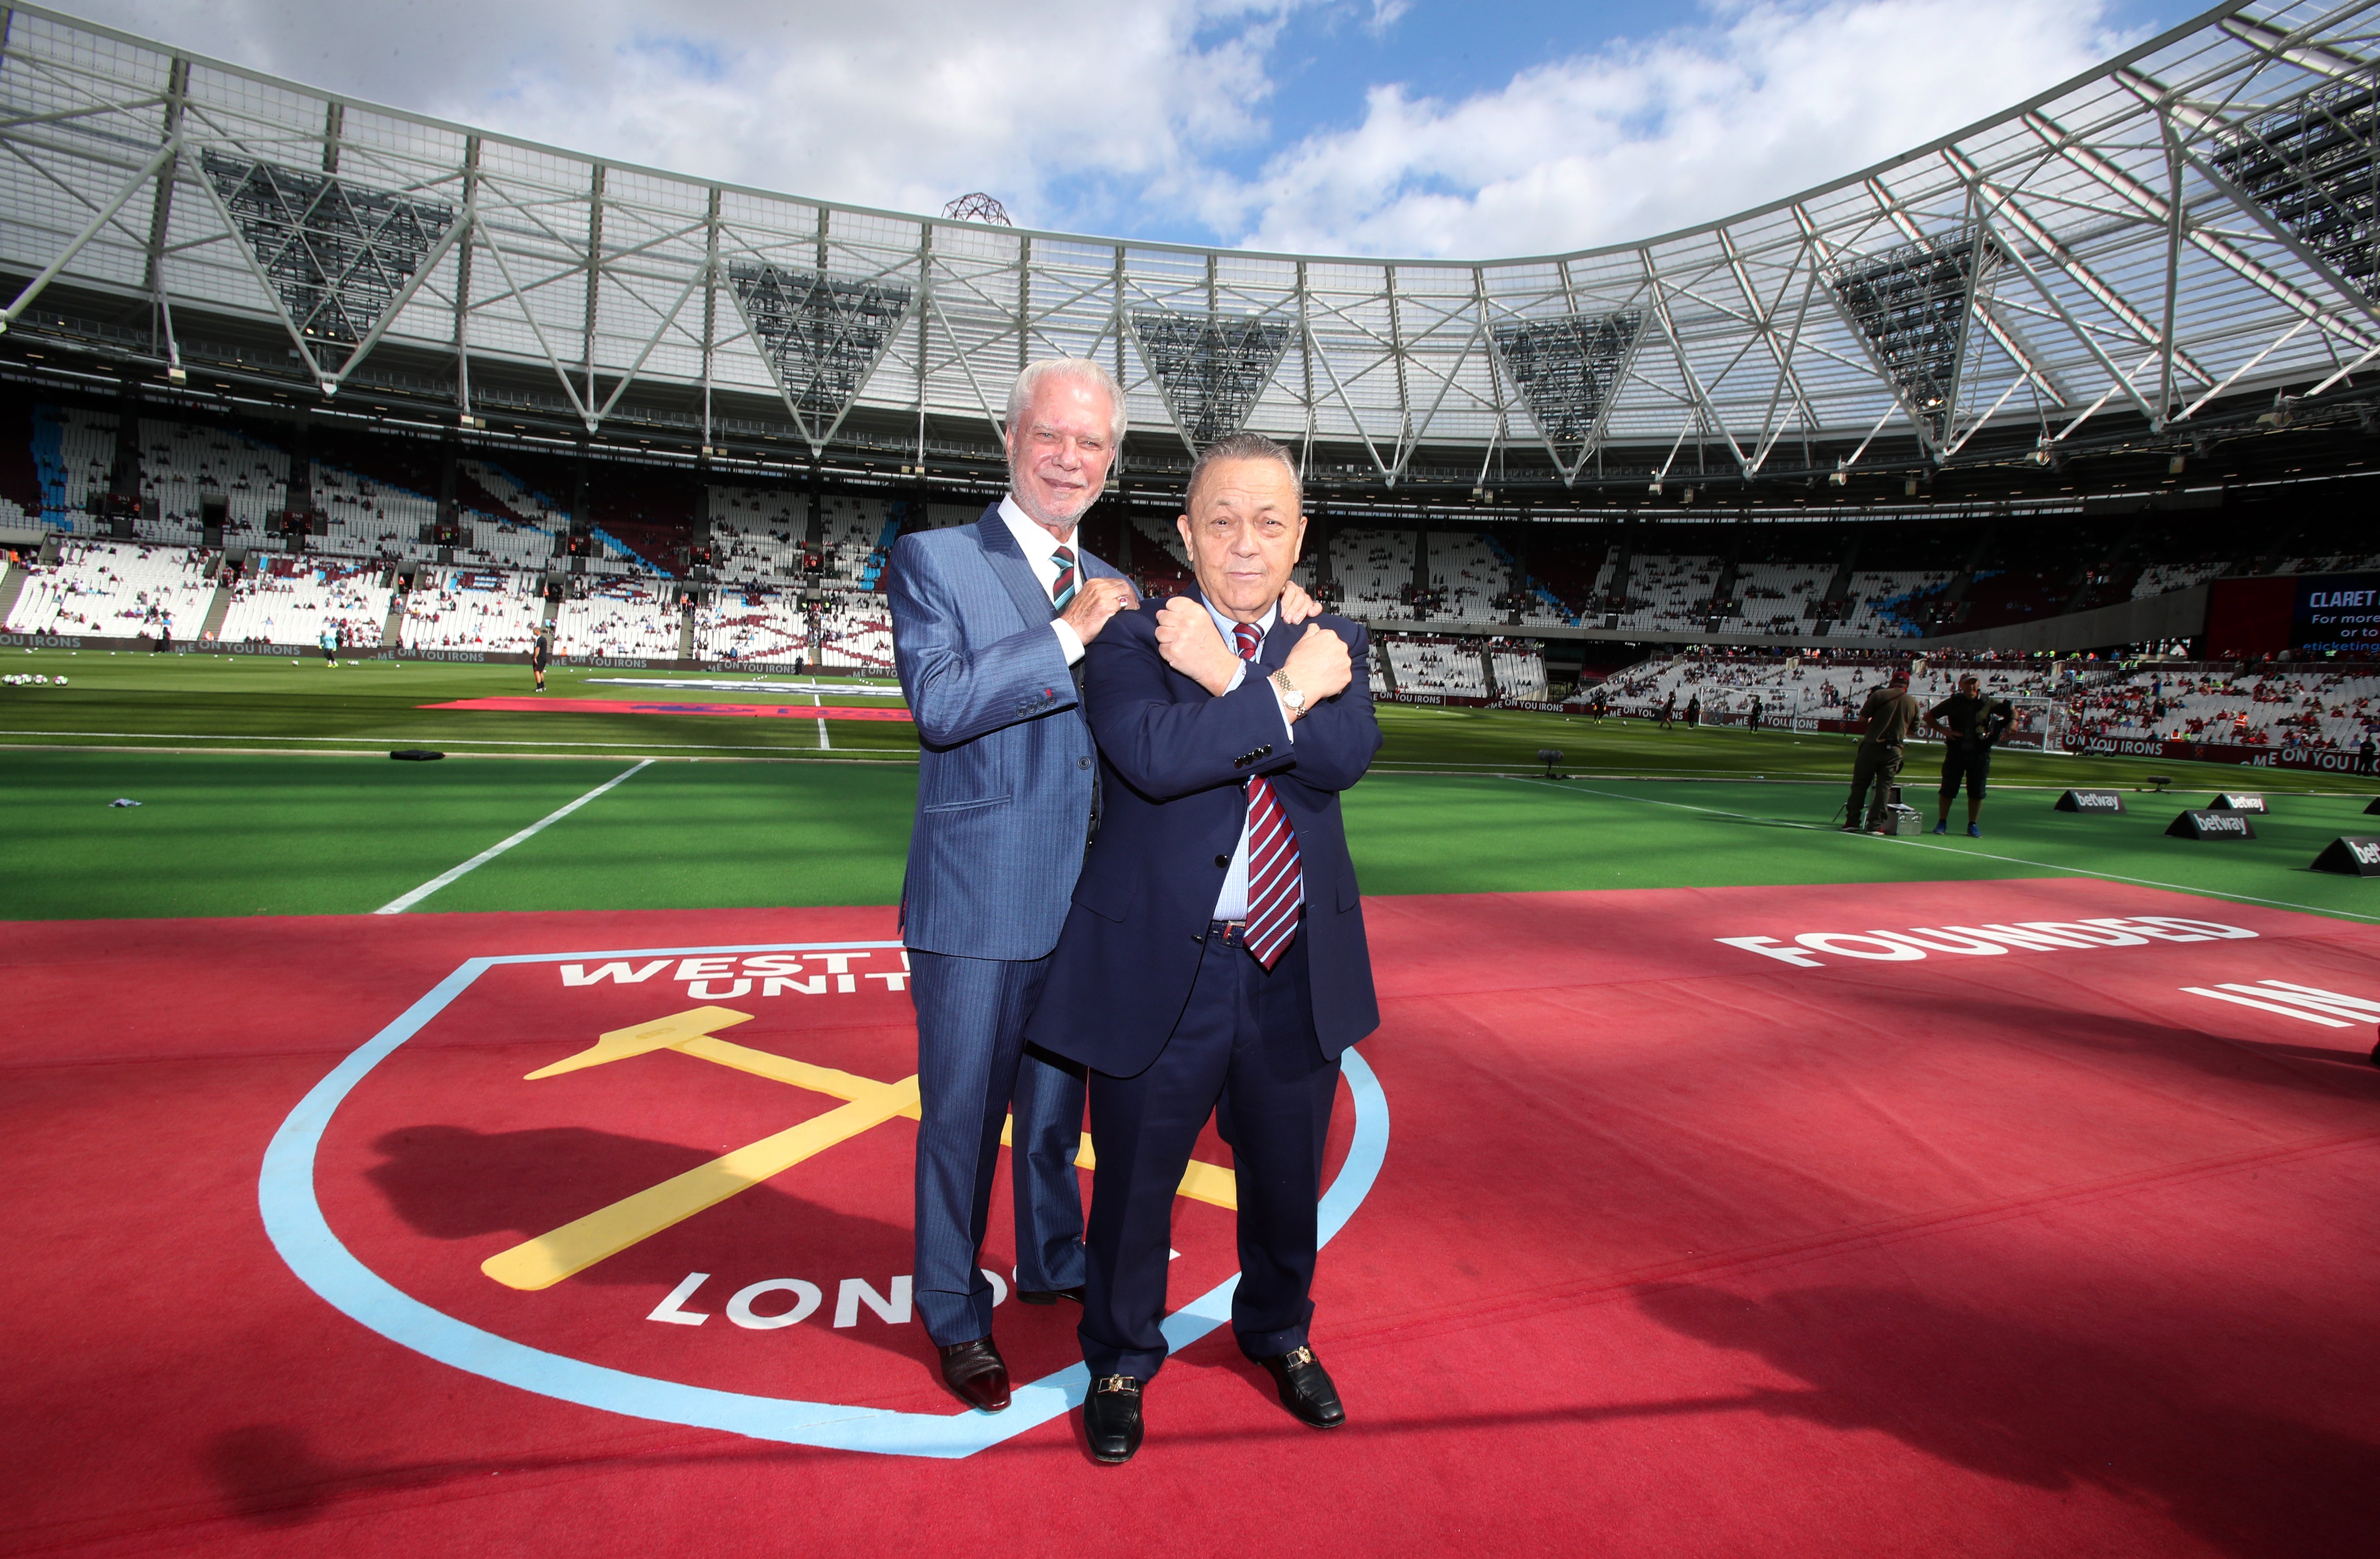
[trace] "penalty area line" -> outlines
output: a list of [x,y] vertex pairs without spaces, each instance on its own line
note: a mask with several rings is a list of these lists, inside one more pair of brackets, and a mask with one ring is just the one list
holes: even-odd
[[373,911],[380,915],[391,915],[407,911],[421,900],[525,841],[615,787],[656,761],[647,758],[512,835]]
[[[1964,859],[1982,859],[2204,896],[2210,896],[2368,922],[2380,922],[2379,917],[2199,886],[2168,883],[2069,865],[1937,845],[1921,839],[1899,838],[1895,843],[1949,853]],[[1513,775],[1516,783],[1529,784],[1575,794],[1584,793],[1641,804],[1691,810],[1776,826],[1824,833],[1845,832],[1831,823],[1818,824],[1794,820],[1764,818],[1737,811],[1655,799]]]

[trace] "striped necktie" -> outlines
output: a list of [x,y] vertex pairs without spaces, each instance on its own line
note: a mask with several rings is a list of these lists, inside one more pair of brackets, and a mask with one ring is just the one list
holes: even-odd
[[[1303,903],[1302,871],[1293,829],[1269,780],[1258,774],[1247,782],[1248,896],[1244,940],[1248,951],[1269,971],[1296,934],[1298,912]],[[1235,648],[1242,660],[1253,662],[1261,644],[1262,633],[1253,623],[1234,623]]]
[[1053,605],[1062,612],[1075,595],[1077,587],[1076,558],[1074,549],[1061,544],[1052,554],[1058,571],[1052,586]]

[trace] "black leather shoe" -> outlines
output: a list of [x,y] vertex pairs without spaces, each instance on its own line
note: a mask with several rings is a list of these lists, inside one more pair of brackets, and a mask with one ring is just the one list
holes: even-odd
[[1143,1381],[1130,1376],[1113,1375],[1094,1379],[1084,1407],[1084,1427],[1093,1459],[1104,1465],[1118,1465],[1129,1460],[1141,1445],[1144,1431],[1142,1409]]
[[1084,1302],[1086,1288],[1081,1284],[1074,1286],[1047,1291],[1018,1288],[1015,1292],[1016,1298],[1026,1304],[1044,1307],[1053,1305],[1062,1297],[1071,1300],[1079,1305]]
[[939,1348],[942,1380],[970,1407],[988,1412],[1003,1411],[1010,1404],[1010,1382],[1006,1366],[992,1339],[989,1336],[970,1342]]
[[1303,1346],[1288,1352],[1257,1360],[1274,1377],[1283,1406],[1302,1422],[1318,1429],[1333,1429],[1345,1423],[1345,1414],[1335,1386],[1309,1346]]

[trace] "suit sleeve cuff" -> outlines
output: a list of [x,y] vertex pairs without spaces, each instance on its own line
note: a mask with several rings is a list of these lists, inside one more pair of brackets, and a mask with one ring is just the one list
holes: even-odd
[[1061,617],[1052,620],[1051,627],[1061,647],[1066,664],[1071,667],[1082,659],[1086,652],[1085,645],[1072,625]]

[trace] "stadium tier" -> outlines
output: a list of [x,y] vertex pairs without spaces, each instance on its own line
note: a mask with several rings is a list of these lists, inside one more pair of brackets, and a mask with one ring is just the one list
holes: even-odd
[[552,617],[552,652],[565,657],[624,657],[674,659],[682,656],[684,616],[674,590],[649,579],[604,579],[589,586],[584,595],[560,602]]
[[5,622],[7,632],[30,635],[91,634],[121,638],[155,638],[162,628],[182,641],[199,638],[217,591],[212,555],[192,548],[139,546],[79,539],[64,544],[55,566],[32,565],[16,582],[17,596]]
[[214,635],[219,642],[314,647],[326,630],[336,632],[342,647],[370,649],[381,647],[393,597],[385,565],[342,558],[265,557],[258,568],[242,574],[231,587],[228,606]]
[[407,650],[465,650],[490,652],[519,652],[528,651],[542,619],[544,603],[534,577],[495,569],[443,566],[426,570],[402,602],[401,647]]
[[812,645],[813,628],[809,614],[793,598],[752,589],[730,588],[697,607],[693,615],[694,654],[701,660],[771,664],[813,663],[818,659]]

